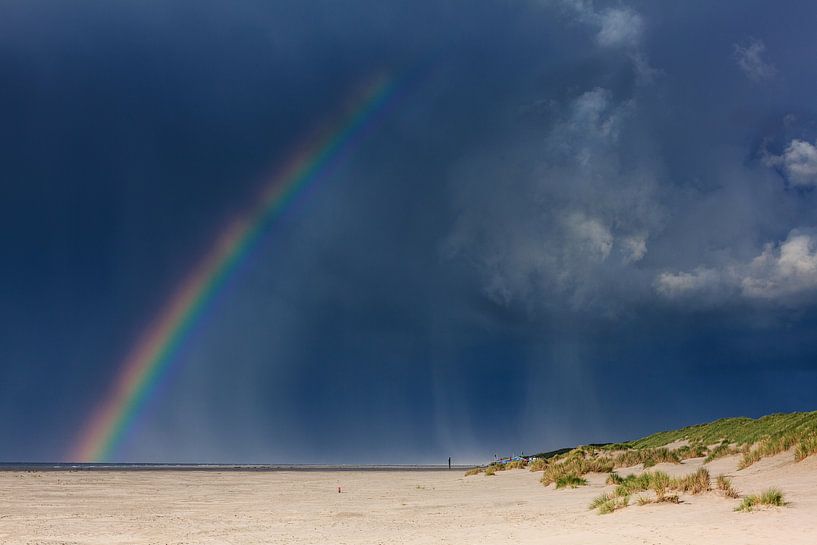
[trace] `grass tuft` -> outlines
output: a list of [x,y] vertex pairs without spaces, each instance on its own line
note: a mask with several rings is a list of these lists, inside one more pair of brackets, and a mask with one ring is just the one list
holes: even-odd
[[710,481],[710,474],[705,468],[701,468],[694,473],[674,480],[673,479],[672,488],[683,492],[695,495],[711,490]]
[[606,484],[611,485],[618,485],[624,483],[624,478],[614,472],[608,473]]
[[485,476],[494,476],[496,475],[497,467],[494,465],[490,465],[484,470]]
[[629,496],[619,497],[609,494],[602,494],[602,495],[594,499],[589,506],[590,509],[596,509],[599,514],[608,514],[625,507],[629,504]]
[[708,463],[722,457],[737,453],[737,450],[733,448],[728,444],[724,444],[722,443],[710,451],[706,457],[703,463]]
[[475,467],[471,469],[470,469],[465,472],[465,477],[476,475],[485,471],[485,468],[479,467]]
[[778,488],[770,488],[758,494],[745,496],[739,506],[734,510],[749,512],[760,506],[773,506],[780,507],[786,505],[783,494]]
[[731,479],[724,475],[719,475],[716,481],[718,490],[721,491],[724,496],[731,498],[738,498],[739,496],[738,492],[733,487]]
[[564,475],[566,476],[559,477],[556,481],[556,489],[567,488],[575,488],[587,485],[587,480],[581,477],[574,475]]
[[817,454],[817,434],[813,434],[800,440],[795,450],[795,461],[799,462],[812,455]]

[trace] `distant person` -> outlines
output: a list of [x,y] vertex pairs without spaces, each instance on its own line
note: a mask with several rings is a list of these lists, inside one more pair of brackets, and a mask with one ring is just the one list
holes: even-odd
[[450,471],[451,468],[451,457],[448,457],[448,467]]

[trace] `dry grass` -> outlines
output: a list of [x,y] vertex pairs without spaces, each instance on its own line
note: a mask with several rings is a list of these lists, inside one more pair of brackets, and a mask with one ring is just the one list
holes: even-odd
[[679,491],[695,495],[711,490],[710,481],[710,474],[705,468],[701,468],[694,473],[677,479],[673,479],[672,488]]
[[628,450],[619,454],[614,461],[615,467],[630,467],[639,464],[643,464],[643,467],[647,468],[663,462],[672,463],[680,463],[681,459],[677,452],[664,448],[646,449]]
[[589,509],[596,509],[599,514],[608,514],[625,507],[629,504],[629,496],[620,497],[609,494],[603,494],[594,499],[590,504]]
[[817,454],[817,433],[801,439],[795,450],[795,461],[799,462],[812,455]]
[[525,460],[517,460],[513,461],[507,463],[500,466],[500,470],[525,469],[529,463]]
[[497,467],[495,465],[491,465],[486,468],[485,469],[484,474],[485,472],[485,476],[495,476],[497,471]]
[[725,496],[731,498],[738,498],[739,496],[738,492],[733,487],[731,479],[724,475],[719,475],[716,480],[718,490]]
[[470,469],[465,472],[465,477],[476,475],[485,471],[485,468],[479,467],[475,467],[471,469]]
[[541,480],[542,484],[546,486],[557,481],[559,478],[571,475],[579,477],[592,472],[607,473],[613,470],[613,460],[606,456],[594,457],[590,456],[582,450],[576,450],[557,462],[549,464],[545,467]]
[[749,495],[744,497],[742,501],[735,511],[743,511],[748,512],[753,510],[760,506],[770,506],[781,507],[786,505],[783,494],[779,489],[774,488],[770,488],[756,495]]
[[546,460],[542,459],[536,459],[532,461],[528,464],[529,470],[533,472],[539,471],[543,471],[548,464]]
[[676,454],[680,460],[683,460],[708,456],[709,452],[707,447],[703,445],[698,445],[692,446],[690,445],[681,447],[675,450]]
[[[617,485],[614,490],[596,498],[591,504],[590,509],[599,509],[600,513],[608,513],[627,506],[631,495],[642,492],[651,492],[655,494],[655,498],[645,495],[639,495],[637,501],[638,505],[645,505],[649,503],[681,503],[678,494],[668,494],[672,491],[694,494],[699,494],[710,490],[710,473],[702,468],[695,472],[679,478],[673,478],[661,471],[645,472],[638,475],[630,475],[623,477],[613,472],[608,476],[607,484]],[[627,500],[622,502],[615,499]]]

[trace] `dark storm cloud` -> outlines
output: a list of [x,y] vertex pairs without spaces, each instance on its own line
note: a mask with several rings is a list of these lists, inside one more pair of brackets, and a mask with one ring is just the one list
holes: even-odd
[[[733,6],[687,3],[558,1],[358,2],[157,2],[7,3],[0,18],[3,227],[0,403],[4,459],[58,459],[104,392],[128,349],[231,216],[246,208],[266,173],[370,75],[387,69],[398,81],[400,100],[348,160],[300,197],[266,233],[202,317],[119,455],[128,460],[301,461],[319,462],[434,461],[449,456],[483,459],[496,452],[553,448],[576,442],[617,439],[709,418],[812,407],[815,402],[814,296],[817,292],[814,89],[812,5],[804,2],[780,12],[759,2],[744,3],[737,18]],[[637,405],[622,398],[621,389],[640,391]]]

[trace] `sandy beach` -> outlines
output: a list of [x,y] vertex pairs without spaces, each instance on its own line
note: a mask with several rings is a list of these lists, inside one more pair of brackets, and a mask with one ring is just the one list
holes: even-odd
[[[746,513],[732,511],[739,501],[712,492],[697,496],[682,495],[682,504],[635,505],[605,516],[586,509],[591,499],[605,490],[605,475],[589,474],[589,486],[561,491],[539,484],[540,474],[518,469],[489,476],[464,477],[462,471],[226,472],[0,472],[0,543],[13,545],[78,544],[112,545],[183,544],[471,544],[476,543],[507,544],[549,543],[558,544],[736,544],[814,543],[817,532],[817,456],[794,464],[790,452],[764,459],[743,471],[736,471],[736,455],[706,464],[712,475],[729,474],[740,493],[752,493],[773,485],[784,491],[789,506]],[[656,467],[676,476],[701,467],[703,459],[690,459],[681,464],[660,464]],[[619,471],[623,474],[640,471],[640,466]]]

